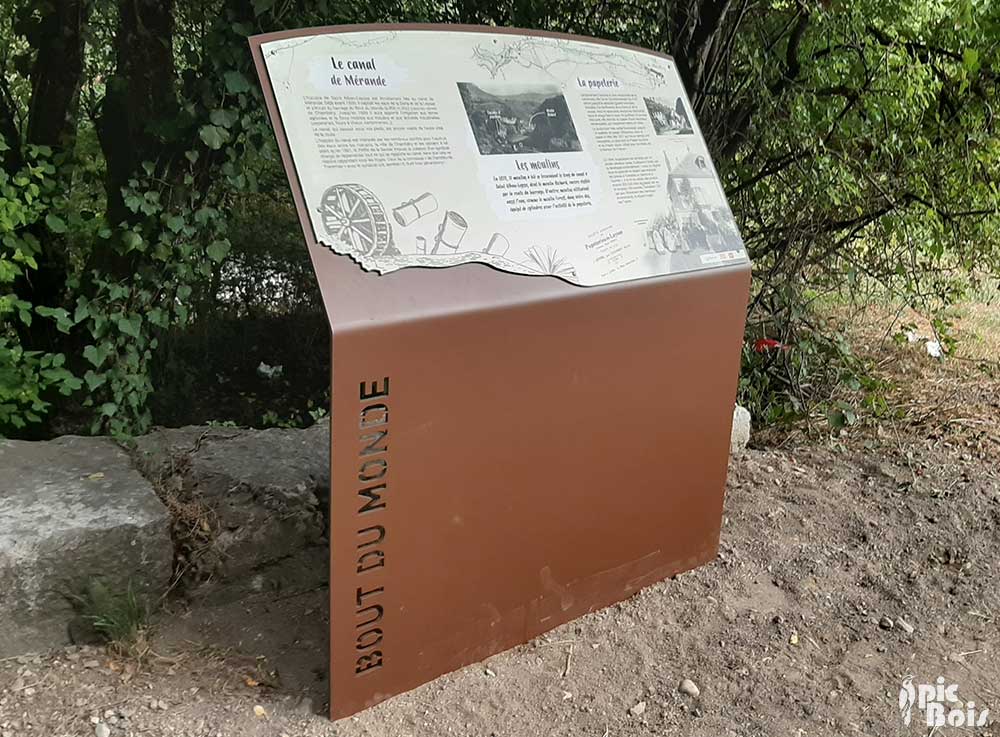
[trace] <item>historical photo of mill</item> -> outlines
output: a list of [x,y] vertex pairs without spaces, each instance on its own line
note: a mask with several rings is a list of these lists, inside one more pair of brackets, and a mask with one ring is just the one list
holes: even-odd
[[651,121],[657,136],[684,135],[689,135],[694,133],[693,127],[690,121],[690,117],[686,109],[682,98],[678,96],[672,101],[667,99],[646,97],[643,98]]
[[583,150],[564,96],[558,86],[550,84],[475,83],[459,82],[457,84],[480,154],[485,155],[571,152]]

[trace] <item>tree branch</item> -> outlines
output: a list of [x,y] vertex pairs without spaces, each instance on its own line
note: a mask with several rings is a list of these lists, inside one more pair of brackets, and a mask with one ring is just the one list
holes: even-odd
[[16,107],[13,97],[10,92],[7,80],[4,76],[0,76],[0,135],[6,143],[8,149],[0,155],[0,165],[8,174],[12,174],[21,168],[23,164],[21,153],[21,137],[16,115]]

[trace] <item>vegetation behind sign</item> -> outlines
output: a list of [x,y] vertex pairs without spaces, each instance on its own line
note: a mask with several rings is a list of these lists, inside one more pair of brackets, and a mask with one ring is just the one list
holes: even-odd
[[[760,419],[800,418],[831,383],[856,380],[863,372],[841,339],[812,318],[811,306],[821,295],[874,285],[934,318],[978,278],[1000,271],[1000,227],[997,216],[1000,145],[996,129],[1000,6],[987,2],[750,3],[721,0],[535,4],[374,2],[362,4],[261,0],[118,0],[0,0],[0,383],[0,434],[37,435],[70,430],[138,432],[156,419],[149,408],[169,376],[189,374],[160,405],[189,403],[210,380],[223,385],[228,377],[199,374],[199,360],[166,372],[171,349],[192,332],[257,316],[309,313],[317,306],[288,194],[251,66],[245,37],[264,31],[326,24],[415,21],[504,25],[583,34],[631,43],[674,55],[755,265],[752,313],[742,392]],[[489,134],[487,147],[573,145],[570,129],[549,130],[548,116],[525,134],[520,107],[545,107],[546,100],[506,100],[499,112],[507,144]],[[665,135],[684,120],[671,101],[654,101]],[[790,348],[777,353],[748,347],[765,339]]]

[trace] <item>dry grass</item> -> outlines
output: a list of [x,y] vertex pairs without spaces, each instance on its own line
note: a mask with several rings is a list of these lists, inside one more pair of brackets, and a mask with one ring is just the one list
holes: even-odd
[[860,353],[873,361],[876,376],[886,382],[885,400],[891,411],[891,429],[884,426],[879,430],[915,435],[953,447],[957,447],[975,457],[1000,459],[1000,299],[995,291],[981,296],[983,300],[956,305],[946,316],[956,341],[953,351],[940,360],[928,356],[924,340],[909,343],[893,340],[902,325],[913,324],[920,335],[933,340],[935,333],[928,319],[907,308],[873,307],[840,319]]
[[[956,305],[940,316],[947,325],[947,335],[938,334],[930,317],[882,294],[868,294],[854,301],[838,296],[824,298],[815,304],[814,324],[829,335],[843,333],[854,352],[873,368],[872,377],[881,382],[882,389],[852,389],[845,384],[835,387],[824,403],[816,407],[807,421],[788,427],[760,427],[755,430],[754,444],[763,447],[781,446],[801,440],[804,435],[815,440],[830,433],[825,408],[840,402],[857,409],[858,424],[844,430],[842,438],[865,437],[868,432],[922,433],[927,437],[956,433],[958,428],[981,430],[988,444],[1000,444],[997,398],[1000,394],[1000,285],[993,283],[975,293],[972,300]],[[927,353],[926,341],[939,341],[945,345],[945,356],[940,361]],[[909,331],[920,338],[908,343],[903,334]]]
[[992,363],[1000,365],[1000,286],[995,286],[991,292],[981,294],[979,301],[960,304],[948,311],[948,317],[953,320],[961,338],[955,356],[971,360]]

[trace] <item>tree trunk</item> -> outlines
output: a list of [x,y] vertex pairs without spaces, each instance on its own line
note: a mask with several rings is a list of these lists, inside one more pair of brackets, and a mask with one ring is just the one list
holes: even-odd
[[76,132],[76,115],[84,58],[83,29],[90,10],[90,0],[54,0],[49,5],[50,10],[34,30],[30,40],[37,52],[30,75],[32,90],[28,114],[26,142],[70,149]]
[[115,41],[116,71],[109,80],[98,123],[98,136],[107,164],[106,186],[109,222],[115,225],[129,220],[132,213],[125,207],[121,190],[139,170],[144,161],[150,161],[158,168],[162,167],[167,140],[149,125],[154,122],[161,126],[168,126],[176,120],[178,109],[174,86],[175,78],[173,51],[173,0],[119,0],[119,23]]

